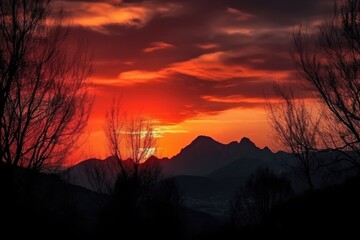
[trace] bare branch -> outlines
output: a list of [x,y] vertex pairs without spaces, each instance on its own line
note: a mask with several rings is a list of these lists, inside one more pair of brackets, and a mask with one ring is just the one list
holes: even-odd
[[52,0],[28,1],[11,0],[0,2],[0,140],[0,160],[8,164],[21,166],[37,170],[59,166],[66,156],[68,152],[76,146],[76,141],[81,134],[88,119],[92,101],[87,90],[88,83],[86,81],[91,72],[91,59],[87,54],[86,46],[79,46],[77,51],[71,54],[64,44],[68,31],[63,26],[64,21],[61,11],[57,13],[52,11]]
[[275,103],[267,102],[267,109],[268,117],[275,133],[275,138],[281,146],[286,148],[286,150],[293,154],[298,164],[296,168],[305,176],[310,190],[314,190],[313,173],[318,167],[318,162],[316,158],[316,152],[318,149],[318,144],[321,139],[320,125],[321,121],[321,116],[315,117],[309,109],[305,105],[304,100],[296,99],[292,90],[283,88],[279,86],[276,86],[275,90],[280,99],[280,103]]
[[328,144],[333,144],[332,148],[356,152],[357,156],[351,160],[354,167],[360,169],[360,82],[359,80],[360,74],[360,0],[348,0],[343,1],[341,5],[335,5],[333,17],[325,20],[324,20],[316,35],[312,35],[300,28],[294,34],[294,45],[292,55],[300,74],[306,81],[309,87],[315,92],[330,114],[327,116],[328,124],[332,126]]

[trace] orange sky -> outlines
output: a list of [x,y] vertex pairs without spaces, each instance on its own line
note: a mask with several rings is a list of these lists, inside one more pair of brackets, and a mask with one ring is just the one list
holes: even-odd
[[93,91],[95,95],[95,102],[86,135],[86,140],[73,161],[76,162],[88,157],[104,158],[108,155],[103,132],[105,113],[110,107],[114,98],[121,98],[124,110],[153,118],[157,124],[156,128],[158,148],[157,156],[170,157],[177,153],[199,135],[208,135],[221,142],[226,143],[247,136],[261,147],[267,146],[275,148],[267,122],[264,106],[264,94],[271,97],[273,82],[282,82],[292,86],[297,85],[299,81],[289,55],[293,27],[305,21],[313,28],[328,9],[332,1],[322,0],[267,1],[259,0],[153,0],[135,1],[107,0],[81,1],[65,0],[60,3],[72,20],[69,43],[74,42],[79,39],[86,40],[93,51],[94,60]]
[[[270,131],[267,124],[266,113],[262,108],[255,108],[253,109],[235,109],[227,110],[221,113],[212,116],[206,115],[201,115],[183,121],[179,123],[170,123],[160,124],[156,126],[155,131],[157,146],[157,150],[156,155],[160,157],[171,157],[176,154],[198,136],[203,135],[211,136],[218,141],[226,143],[236,140],[239,141],[244,135],[255,141],[259,147],[270,146],[275,147],[271,144]],[[80,155],[84,158],[92,157],[105,158],[108,154],[106,147],[103,143],[106,141],[103,131],[103,120],[100,116],[97,120],[94,116],[90,121],[86,136],[86,141],[82,147],[82,151]]]

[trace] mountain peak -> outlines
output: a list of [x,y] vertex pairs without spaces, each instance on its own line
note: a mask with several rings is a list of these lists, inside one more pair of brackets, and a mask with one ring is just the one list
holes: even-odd
[[199,135],[199,136],[195,138],[192,142],[192,143],[199,142],[216,142],[214,139],[208,136],[203,135]]
[[248,137],[244,137],[240,140],[239,145],[247,147],[256,147],[255,143],[253,143]]
[[268,152],[273,153],[269,147],[265,146],[262,150]]

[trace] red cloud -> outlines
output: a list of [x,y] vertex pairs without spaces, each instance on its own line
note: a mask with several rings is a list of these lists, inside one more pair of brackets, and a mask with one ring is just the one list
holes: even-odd
[[149,47],[145,48],[143,51],[147,53],[153,52],[155,51],[167,49],[175,47],[174,46],[174,45],[164,42],[153,42],[149,44]]

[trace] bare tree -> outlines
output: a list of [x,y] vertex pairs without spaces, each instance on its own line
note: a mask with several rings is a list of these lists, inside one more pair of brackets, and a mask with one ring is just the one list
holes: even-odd
[[[108,233],[113,231],[117,232],[118,226],[122,226],[122,231],[126,233],[133,234],[132,229],[152,229],[152,226],[166,226],[169,228],[177,229],[179,225],[178,218],[178,210],[182,205],[182,199],[175,182],[170,180],[163,180],[160,165],[157,159],[151,157],[156,147],[155,140],[153,122],[143,117],[127,117],[121,110],[119,101],[114,101],[113,106],[107,114],[105,128],[104,130],[108,140],[108,146],[116,165],[111,170],[117,174],[117,178],[113,186],[109,204],[104,210],[102,231]],[[141,231],[134,234],[137,235],[142,235]],[[145,230],[146,234],[149,235],[149,231]]]
[[360,172],[360,80],[360,7],[360,0],[343,0],[340,5],[335,4],[334,13],[331,19],[324,19],[321,26],[315,34],[308,33],[300,27],[298,31],[294,33],[294,43],[293,58],[301,75],[306,81],[308,85],[318,96],[330,114],[326,117],[330,120],[329,122],[333,127],[331,136],[328,140],[328,144],[336,149],[341,150],[345,153],[349,151],[355,152],[357,156],[352,158],[349,154],[345,159],[351,164],[352,168],[357,168]]
[[112,161],[109,160],[104,163],[99,162],[103,160],[90,160],[89,162],[89,166],[85,168],[85,172],[86,178],[89,184],[89,187],[94,191],[101,193],[108,194],[112,192],[113,184],[115,180],[116,174],[119,171],[114,171],[114,167],[115,169],[118,167],[117,164]]
[[106,121],[105,132],[108,142],[108,146],[111,154],[116,160],[118,167],[113,169],[118,172],[118,174],[122,181],[134,181],[143,186],[158,182],[160,175],[160,170],[158,165],[151,163],[145,163],[155,149],[155,139],[153,131],[153,125],[151,121],[141,117],[128,118],[125,113],[121,112],[119,100],[115,100],[111,109],[106,116]]
[[321,116],[317,117],[306,107],[304,101],[299,99],[295,99],[294,95],[291,89],[285,89],[278,86],[274,88],[281,101],[277,103],[267,102],[267,114],[275,134],[275,138],[283,148],[293,155],[297,163],[295,169],[299,171],[305,178],[310,190],[314,190],[313,174],[318,168],[318,162],[316,158],[316,152],[318,148],[318,145],[321,140],[320,124]]
[[119,171],[118,175],[120,173],[125,180],[128,176],[128,170],[123,161],[122,154],[122,147],[124,127],[125,127],[126,115],[124,112],[121,112],[120,101],[119,99],[114,100],[111,108],[106,114],[106,122],[104,130],[108,143],[107,143],[110,155],[110,156],[114,157],[119,167],[114,169],[115,171]]
[[7,164],[21,166],[41,171],[45,167],[58,166],[71,149],[84,128],[88,118],[91,102],[88,94],[86,80],[91,72],[91,62],[84,48],[80,47],[72,55],[65,45],[68,30],[63,27],[64,20],[61,12],[55,12],[51,0],[31,0],[27,1],[13,0],[0,1],[0,161]]
[[126,142],[125,149],[128,153],[133,165],[134,175],[138,177],[139,171],[139,166],[143,163],[154,153],[155,149],[155,139],[154,134],[153,123],[149,120],[142,117],[132,117],[128,122],[127,128],[124,133]]
[[234,224],[238,226],[245,226],[252,225],[262,222],[274,207],[279,205],[288,199],[292,193],[291,183],[284,176],[278,176],[273,172],[267,168],[263,169],[259,169],[253,174],[250,177],[246,182],[244,186],[240,188],[240,190],[233,201],[231,203],[231,217]]

